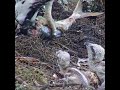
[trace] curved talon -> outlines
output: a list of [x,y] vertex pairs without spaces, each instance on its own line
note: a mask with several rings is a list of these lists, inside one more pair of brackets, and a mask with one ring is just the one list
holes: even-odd
[[60,30],[55,30],[53,35],[56,37],[60,37],[62,33],[61,32]]

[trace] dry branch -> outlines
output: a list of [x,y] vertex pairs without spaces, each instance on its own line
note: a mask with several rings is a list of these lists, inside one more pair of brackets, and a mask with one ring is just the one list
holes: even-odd
[[[63,83],[59,83],[61,84],[49,84],[41,86],[40,85],[41,89],[39,90],[45,90],[46,88],[53,87],[63,87]],[[76,86],[81,84],[66,84],[65,87],[72,86]]]
[[57,44],[68,50],[70,52],[74,53],[75,54],[79,54],[73,50],[70,49],[66,46],[60,43],[54,42]]
[[28,85],[25,81],[18,77],[16,77],[15,80],[19,82],[18,83],[22,84],[26,86]]

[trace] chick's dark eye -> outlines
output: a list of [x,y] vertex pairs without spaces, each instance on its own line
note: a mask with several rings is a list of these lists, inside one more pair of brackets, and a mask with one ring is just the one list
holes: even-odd
[[23,5],[25,1],[23,1],[22,3]]

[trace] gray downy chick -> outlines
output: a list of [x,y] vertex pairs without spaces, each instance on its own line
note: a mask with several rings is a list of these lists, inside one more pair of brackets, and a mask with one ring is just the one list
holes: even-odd
[[87,42],[85,43],[88,53],[88,57],[90,60],[94,60],[101,61],[104,59],[105,51],[105,49],[100,45]]
[[103,82],[105,78],[105,61],[101,61],[104,59],[105,53],[105,49],[100,45],[87,42],[85,43],[88,53],[88,59],[89,57],[88,63],[91,70],[95,71],[99,78],[100,78],[101,82]]
[[69,53],[65,51],[60,50],[56,52],[56,54],[58,58],[57,62],[60,69],[60,73],[63,74],[65,73],[67,67],[69,66],[70,62],[70,54]]

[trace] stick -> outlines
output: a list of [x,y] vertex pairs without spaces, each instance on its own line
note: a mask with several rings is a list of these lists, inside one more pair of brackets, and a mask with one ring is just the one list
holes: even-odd
[[22,57],[21,53],[20,55],[15,49],[15,53],[19,56]]
[[79,54],[78,53],[70,49],[64,45],[60,43],[55,42],[55,43],[60,45],[61,46],[65,48],[69,51],[75,54]]
[[[59,83],[61,84],[51,84],[43,85],[41,89],[39,90],[44,90],[49,87],[63,87],[63,83]],[[72,86],[81,85],[79,84],[66,84],[65,87]]]

